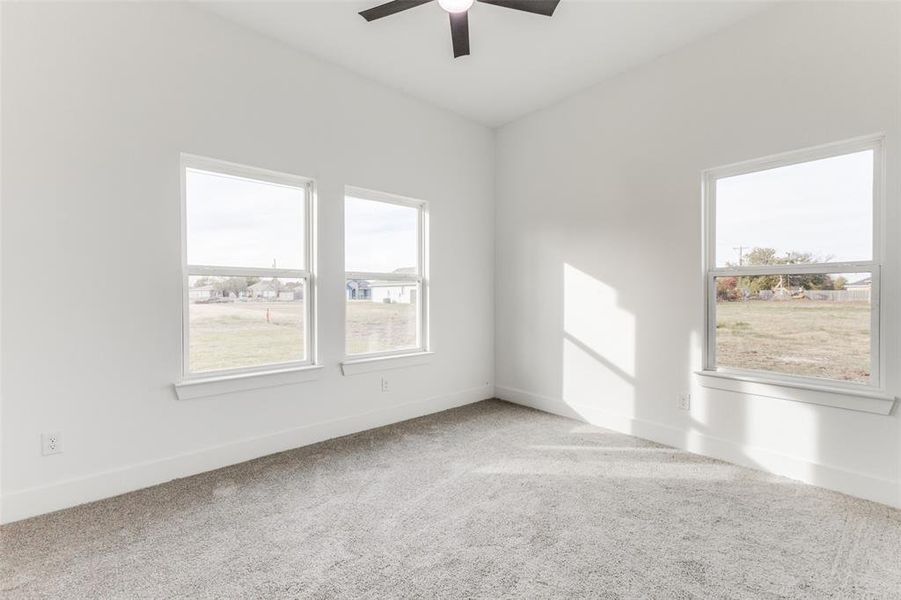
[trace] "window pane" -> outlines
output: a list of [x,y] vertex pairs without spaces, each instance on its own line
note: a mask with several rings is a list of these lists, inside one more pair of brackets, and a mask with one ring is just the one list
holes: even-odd
[[869,383],[871,363],[871,273],[821,275],[773,275],[716,278],[716,366],[776,372],[786,374],[863,383]]
[[304,269],[304,236],[305,188],[282,185],[191,169],[186,169],[187,260],[190,265]]
[[345,204],[345,249],[346,271],[376,273],[418,273],[418,229],[419,211],[415,208],[380,202],[347,197]]
[[191,276],[189,280],[189,368],[194,373],[226,369],[243,368],[305,360],[304,320],[305,316],[305,286],[303,280],[287,278],[276,279],[248,277],[209,277]]
[[872,259],[873,179],[874,151],[860,152],[716,180],[716,263],[718,267],[754,264],[783,264],[797,262],[863,261]]
[[368,280],[347,280],[346,285],[346,350],[348,355],[383,352],[405,349],[414,349],[419,346],[418,331],[420,286],[416,282],[395,282]]

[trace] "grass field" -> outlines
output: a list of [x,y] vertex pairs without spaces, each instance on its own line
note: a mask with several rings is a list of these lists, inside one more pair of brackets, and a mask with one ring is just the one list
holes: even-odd
[[193,372],[199,372],[305,360],[304,336],[305,302],[235,302],[234,303],[190,304],[190,367]]
[[[303,302],[232,302],[232,303],[190,304],[190,366],[192,373],[248,367],[305,360],[304,323],[305,307]],[[347,303],[347,352],[352,355],[417,347],[417,307],[413,304],[389,304],[366,301],[352,301]]]
[[390,304],[366,301],[348,301],[346,311],[346,341],[348,354],[373,353],[417,347],[417,304],[394,303]]
[[803,300],[778,301],[716,302],[717,322],[716,345],[717,366],[773,371],[788,374],[867,383],[870,371],[870,304],[863,302],[836,302]]

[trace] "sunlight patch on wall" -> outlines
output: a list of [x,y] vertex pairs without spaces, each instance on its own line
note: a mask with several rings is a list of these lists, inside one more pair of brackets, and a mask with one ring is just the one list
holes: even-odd
[[618,305],[618,295],[615,289],[569,264],[564,264],[564,331],[575,341],[580,342],[589,351],[600,357],[619,373],[629,377],[635,377],[635,337],[636,331],[635,316]]
[[603,405],[603,409],[618,414],[634,414],[635,339],[636,333],[635,316],[618,305],[618,295],[615,289],[569,264],[564,264],[563,383],[562,395],[565,402],[574,407]]

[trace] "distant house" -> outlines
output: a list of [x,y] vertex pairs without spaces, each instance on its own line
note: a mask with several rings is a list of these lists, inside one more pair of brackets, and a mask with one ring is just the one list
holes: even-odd
[[346,282],[346,300],[371,300],[371,291],[369,282],[364,280],[350,280]]
[[371,300],[374,302],[407,304],[416,302],[417,284],[412,282],[370,282]]
[[302,283],[292,283],[284,286],[278,293],[278,299],[282,301],[298,301],[303,300],[304,294],[304,288]]
[[262,280],[252,285],[248,286],[248,293],[249,297],[255,299],[259,298],[269,300],[273,300],[278,298],[282,287],[280,283],[277,279],[273,279],[269,280]]
[[[415,303],[418,284],[414,282],[400,281],[384,281],[350,280],[346,282],[346,299],[351,300],[366,300],[379,303],[401,303],[406,304]],[[417,270],[414,266],[395,269],[392,273],[401,274],[414,274]]]
[[868,277],[851,283],[845,283],[844,289],[849,290],[870,290],[872,286],[872,277]]
[[282,284],[278,279],[262,280],[249,286],[246,291],[246,296],[252,299],[288,301],[299,301],[304,299],[304,288],[302,283],[296,283]]

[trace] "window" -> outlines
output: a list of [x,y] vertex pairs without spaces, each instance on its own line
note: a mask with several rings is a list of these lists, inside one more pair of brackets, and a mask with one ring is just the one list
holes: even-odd
[[427,280],[424,275],[426,268],[427,210],[423,202],[352,188],[348,188],[345,199],[345,240],[346,354],[350,357],[391,355],[425,351],[427,347]]
[[707,324],[704,371],[738,375],[761,375],[773,383],[808,384],[843,389],[880,389],[879,296],[882,252],[878,240],[881,199],[882,138],[867,138],[713,170],[705,173]]
[[183,156],[183,232],[184,330],[183,375],[185,379],[223,375],[272,371],[312,364],[313,323],[311,318],[315,284],[312,271],[312,182],[305,178],[190,156]]

